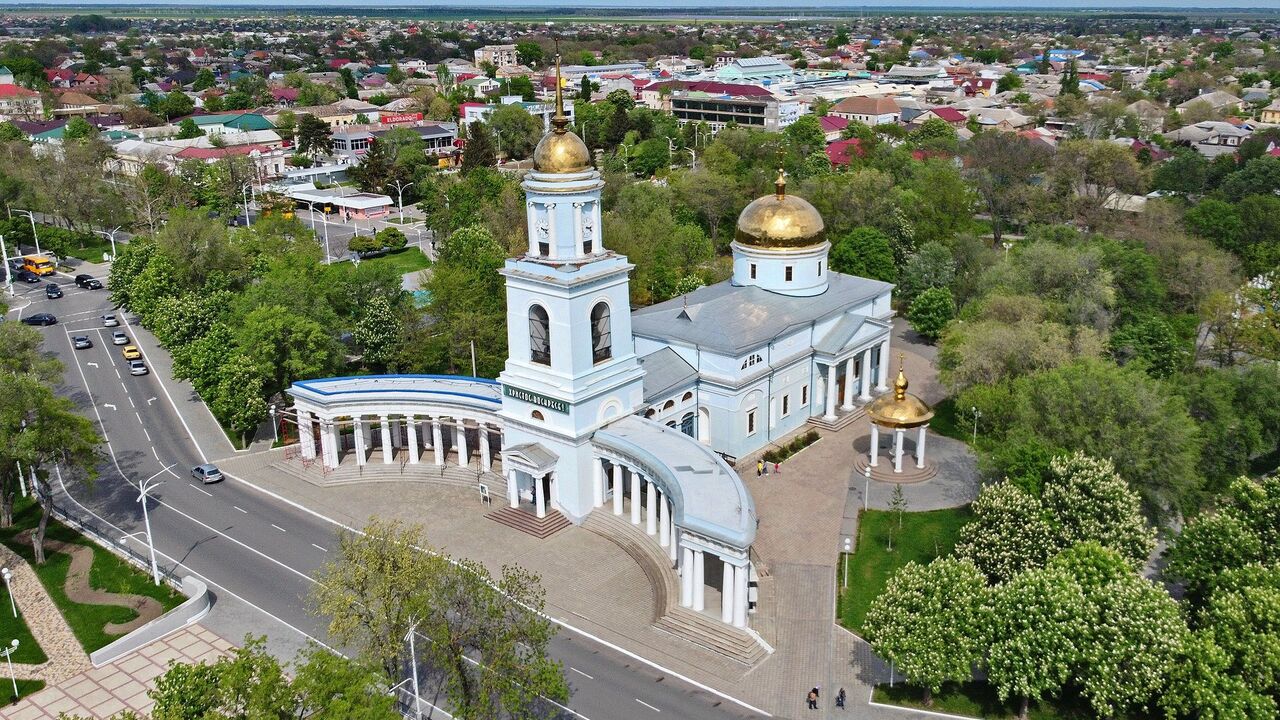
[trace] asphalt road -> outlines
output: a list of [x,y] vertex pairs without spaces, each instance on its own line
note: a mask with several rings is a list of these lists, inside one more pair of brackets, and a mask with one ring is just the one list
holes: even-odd
[[[107,458],[93,487],[74,484],[56,488],[60,505],[114,531],[141,552],[146,550],[137,484],[147,478],[165,481],[151,494],[148,509],[159,564],[167,571],[204,578],[216,595],[216,607],[209,620],[220,632],[265,634],[287,647],[299,647],[307,640],[326,643],[325,622],[306,610],[312,575],[336,550],[336,528],[325,520],[238,482],[228,481],[206,486],[190,477],[190,468],[207,460],[201,448],[211,446],[209,438],[194,437],[170,395],[178,386],[155,373],[131,377],[118,347],[111,344],[111,328],[102,327],[101,314],[114,312],[132,341],[135,331],[127,314],[111,309],[106,290],[88,291],[77,289],[66,275],[54,280],[65,287],[63,299],[46,300],[42,285],[15,285],[17,296],[9,299],[9,322],[38,311],[56,314],[60,324],[42,328],[46,348],[66,364],[63,391],[95,422],[106,439]],[[757,713],[567,629],[553,639],[552,654],[562,662],[573,693],[565,716],[603,720],[671,716],[701,720],[761,717]],[[75,351],[70,339],[78,334],[90,337],[94,347]],[[430,717],[449,717],[437,708]]]

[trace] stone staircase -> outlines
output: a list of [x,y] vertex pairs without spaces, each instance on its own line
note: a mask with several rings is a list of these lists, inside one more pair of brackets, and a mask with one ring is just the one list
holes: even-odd
[[347,462],[337,469],[325,471],[318,461],[304,465],[299,458],[271,463],[274,468],[315,485],[324,486],[376,482],[430,482],[476,489],[480,483],[486,484],[496,499],[505,498],[506,480],[501,475],[491,471],[481,471],[474,468],[463,468],[452,465],[437,466],[431,463],[408,464],[371,462],[361,467],[352,462]]
[[581,527],[604,537],[620,547],[639,565],[649,581],[654,593],[655,616],[650,621],[655,621],[662,617],[670,608],[678,603],[680,592],[680,579],[674,569],[665,548],[660,547],[656,539],[647,535],[641,526],[632,525],[626,515],[616,517],[608,507],[589,512]]
[[851,424],[865,416],[865,411],[863,407],[855,407],[852,411],[837,415],[836,419],[831,421],[826,420],[822,415],[819,415],[809,418],[808,423],[817,428],[830,431],[837,431]]
[[637,562],[650,582],[654,595],[655,617],[653,621],[654,627],[747,666],[752,666],[767,656],[768,652],[747,631],[719,622],[716,618],[679,606],[680,578],[674,569],[665,548],[660,547],[656,539],[647,535],[642,526],[632,525],[626,515],[614,516],[609,508],[602,508],[589,513],[581,526],[615,543]]
[[546,511],[545,517],[539,518],[533,513],[522,509],[506,506],[485,515],[490,519],[540,539],[545,539],[571,525],[570,520],[558,511],[550,509]]

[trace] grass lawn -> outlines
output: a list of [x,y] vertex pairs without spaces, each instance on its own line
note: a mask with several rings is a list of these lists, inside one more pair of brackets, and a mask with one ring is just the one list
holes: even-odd
[[19,640],[19,648],[13,654],[11,660],[16,663],[27,664],[38,664],[46,661],[47,657],[31,633],[24,620],[20,608],[16,619],[12,613],[9,596],[4,586],[0,583],[0,643],[7,643],[15,639]]
[[[45,686],[45,682],[38,680],[28,680],[18,679],[17,684],[18,693],[17,700],[42,690]],[[0,684],[0,697],[8,698],[12,698],[13,686],[9,679],[5,678]]]
[[[932,706],[926,708],[922,700],[923,694],[919,689],[899,682],[893,687],[878,685],[874,691],[873,698],[875,702],[993,720],[1014,720],[1018,715],[1018,702],[1013,699],[1006,703],[1001,702],[995,689],[984,682],[971,681],[964,683],[949,683],[944,685],[942,692],[934,695]],[[1068,691],[1068,695],[1061,699],[1029,704],[1028,720],[1088,720],[1096,717],[1086,701],[1077,694]],[[1156,715],[1129,714],[1119,716],[1125,720],[1145,720]]]
[[[106,633],[104,627],[108,622],[123,623],[136,617],[136,612],[126,607],[102,605],[89,605],[72,602],[66,595],[64,586],[71,556],[61,553],[46,551],[47,560],[44,565],[35,565],[32,546],[16,542],[14,538],[20,531],[36,527],[41,510],[31,498],[15,501],[14,526],[0,530],[0,540],[30,563],[86,652],[93,652],[121,636]],[[55,520],[50,520],[46,538],[84,545],[93,549],[94,559],[90,574],[90,582],[93,587],[115,593],[144,595],[157,599],[167,611],[181,604],[186,598],[166,585],[154,586],[149,576]]]
[[406,273],[423,270],[431,266],[431,260],[415,246],[395,251],[377,257],[361,260],[361,264],[384,265],[394,268],[395,272],[402,275]]
[[[846,558],[842,557],[841,571],[848,567],[848,586],[840,593],[839,618],[842,625],[854,631],[859,631],[871,603],[883,590],[890,575],[898,568],[910,561],[926,563],[937,557],[949,554],[957,541],[959,528],[968,521],[971,515],[969,507],[925,512],[908,512],[903,515],[901,531],[894,513],[888,511],[870,510],[861,513],[856,550]],[[887,550],[892,530],[893,552]],[[843,589],[845,579],[841,576],[840,581]]]
[[78,247],[78,243],[73,243],[66,253],[68,256],[95,263],[103,263],[103,253],[110,253],[111,247],[110,241],[100,236],[95,235],[92,242],[86,240],[85,246],[82,248]]

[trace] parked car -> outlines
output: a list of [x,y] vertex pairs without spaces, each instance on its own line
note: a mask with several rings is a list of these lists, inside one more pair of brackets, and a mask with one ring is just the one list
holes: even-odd
[[147,375],[149,371],[144,361],[140,360],[134,360],[129,363],[129,370],[131,375],[136,376]]
[[80,274],[75,277],[75,284],[79,287],[92,290],[103,288],[102,282],[86,274]]
[[223,475],[219,469],[213,464],[203,464],[193,467],[191,473],[192,477],[206,484],[217,482],[223,479]]
[[60,286],[55,283],[50,283],[45,286],[45,291],[47,299],[55,299],[62,298],[64,294]]
[[16,272],[15,277],[19,280],[28,284],[35,284],[41,282],[41,277],[35,273],[24,269]]
[[101,317],[104,327],[118,327],[120,323],[116,316],[113,314],[105,314]]
[[47,313],[38,313],[21,318],[21,322],[26,325],[41,326],[47,326],[57,324],[57,319],[54,315]]
[[88,336],[74,336],[72,340],[74,348],[78,350],[83,349],[88,349],[93,347],[93,344],[91,340]]
[[140,350],[134,345],[125,345],[122,349],[122,354],[125,360],[139,360],[142,356]]
[[124,331],[117,330],[112,332],[112,345],[126,345],[129,343],[129,339],[127,335]]

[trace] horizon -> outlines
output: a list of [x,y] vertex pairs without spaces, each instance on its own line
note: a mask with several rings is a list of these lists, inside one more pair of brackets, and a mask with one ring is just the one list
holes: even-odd
[[[506,10],[669,10],[681,13],[716,14],[736,9],[755,14],[775,9],[778,17],[813,10],[852,13],[864,10],[903,12],[938,10],[954,13],[967,10],[984,11],[1011,10],[1025,12],[1090,12],[1111,13],[1131,11],[1152,12],[1223,11],[1257,14],[1280,10],[1280,0],[1259,0],[1245,4],[1240,0],[1223,0],[1219,3],[1194,0],[1153,0],[1149,2],[1129,0],[1121,5],[1104,5],[1095,0],[1032,0],[1016,3],[1005,0],[966,0],[960,4],[950,0],[921,0],[908,4],[898,0],[871,0],[853,3],[842,0],[805,0],[794,6],[780,8],[778,0],[675,0],[660,3],[644,0],[493,0],[480,4],[469,4],[453,1],[415,3],[402,0],[389,0],[370,3],[361,8],[362,15],[374,10],[458,10],[473,9],[477,11]],[[0,7],[16,10],[59,8],[71,10],[83,8],[112,8],[123,9],[153,7],[212,9],[205,0],[23,0],[19,2],[0,0]],[[299,10],[350,7],[348,0],[224,0],[217,9],[278,9]]]

